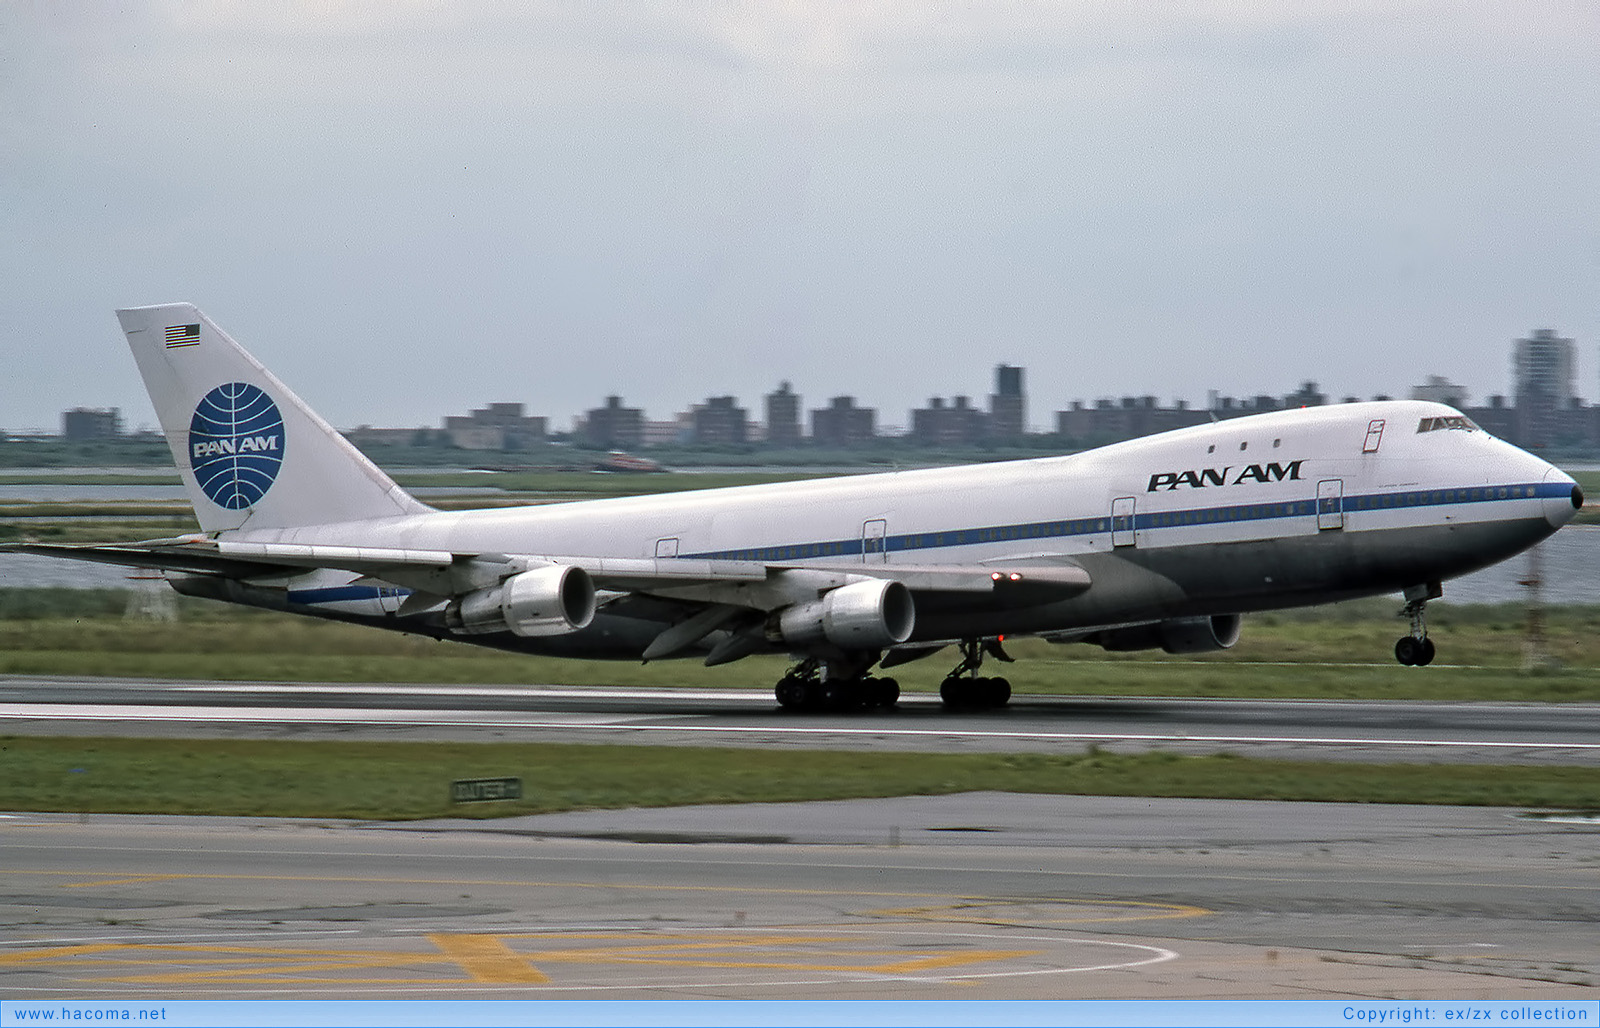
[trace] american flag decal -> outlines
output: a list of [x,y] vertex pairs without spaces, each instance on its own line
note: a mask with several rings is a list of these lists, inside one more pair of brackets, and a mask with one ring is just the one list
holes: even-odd
[[165,331],[165,347],[172,348],[197,345],[200,340],[200,324],[191,324],[190,325],[168,326]]

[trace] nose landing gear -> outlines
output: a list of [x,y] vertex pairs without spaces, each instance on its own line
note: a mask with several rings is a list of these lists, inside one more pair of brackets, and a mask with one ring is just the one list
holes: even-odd
[[1435,644],[1428,638],[1425,617],[1425,607],[1428,600],[1442,596],[1442,587],[1438,582],[1407,588],[1404,593],[1407,602],[1398,615],[1409,618],[1411,631],[1409,635],[1403,636],[1395,644],[1395,656],[1400,664],[1408,666],[1425,666],[1431,663],[1436,653]]

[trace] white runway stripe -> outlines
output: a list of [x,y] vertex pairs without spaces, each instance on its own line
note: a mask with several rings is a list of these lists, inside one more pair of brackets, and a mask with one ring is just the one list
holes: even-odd
[[744,736],[987,739],[1103,743],[1107,742],[1343,746],[1464,749],[1597,751],[1600,742],[1555,742],[1532,740],[1475,740],[1403,737],[1024,731],[995,728],[973,729],[906,728],[879,726],[766,724],[760,725],[722,725],[685,722],[682,715],[660,715],[542,712],[518,718],[499,711],[378,710],[354,708],[309,709],[238,707],[35,704],[0,704],[0,720],[129,721],[237,724],[355,724],[406,727],[485,727],[519,729],[578,729]]

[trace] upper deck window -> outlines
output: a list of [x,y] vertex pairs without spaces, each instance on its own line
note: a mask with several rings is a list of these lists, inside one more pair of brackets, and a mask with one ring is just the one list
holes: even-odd
[[1439,417],[1425,417],[1420,420],[1417,432],[1422,433],[1443,430],[1461,430],[1476,431],[1480,428],[1466,416],[1441,416]]

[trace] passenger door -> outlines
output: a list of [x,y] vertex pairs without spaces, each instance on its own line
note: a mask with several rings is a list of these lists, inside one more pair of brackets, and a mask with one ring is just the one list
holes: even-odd
[[1362,452],[1366,454],[1378,452],[1385,425],[1385,419],[1374,419],[1370,421],[1364,442]]
[[1318,529],[1322,531],[1342,529],[1344,527],[1342,485],[1342,479],[1320,480],[1317,489],[1317,519]]
[[1136,498],[1132,497],[1114,498],[1111,518],[1113,547],[1132,547],[1136,545]]
[[862,532],[862,563],[887,563],[886,537],[886,519],[872,519],[864,522]]

